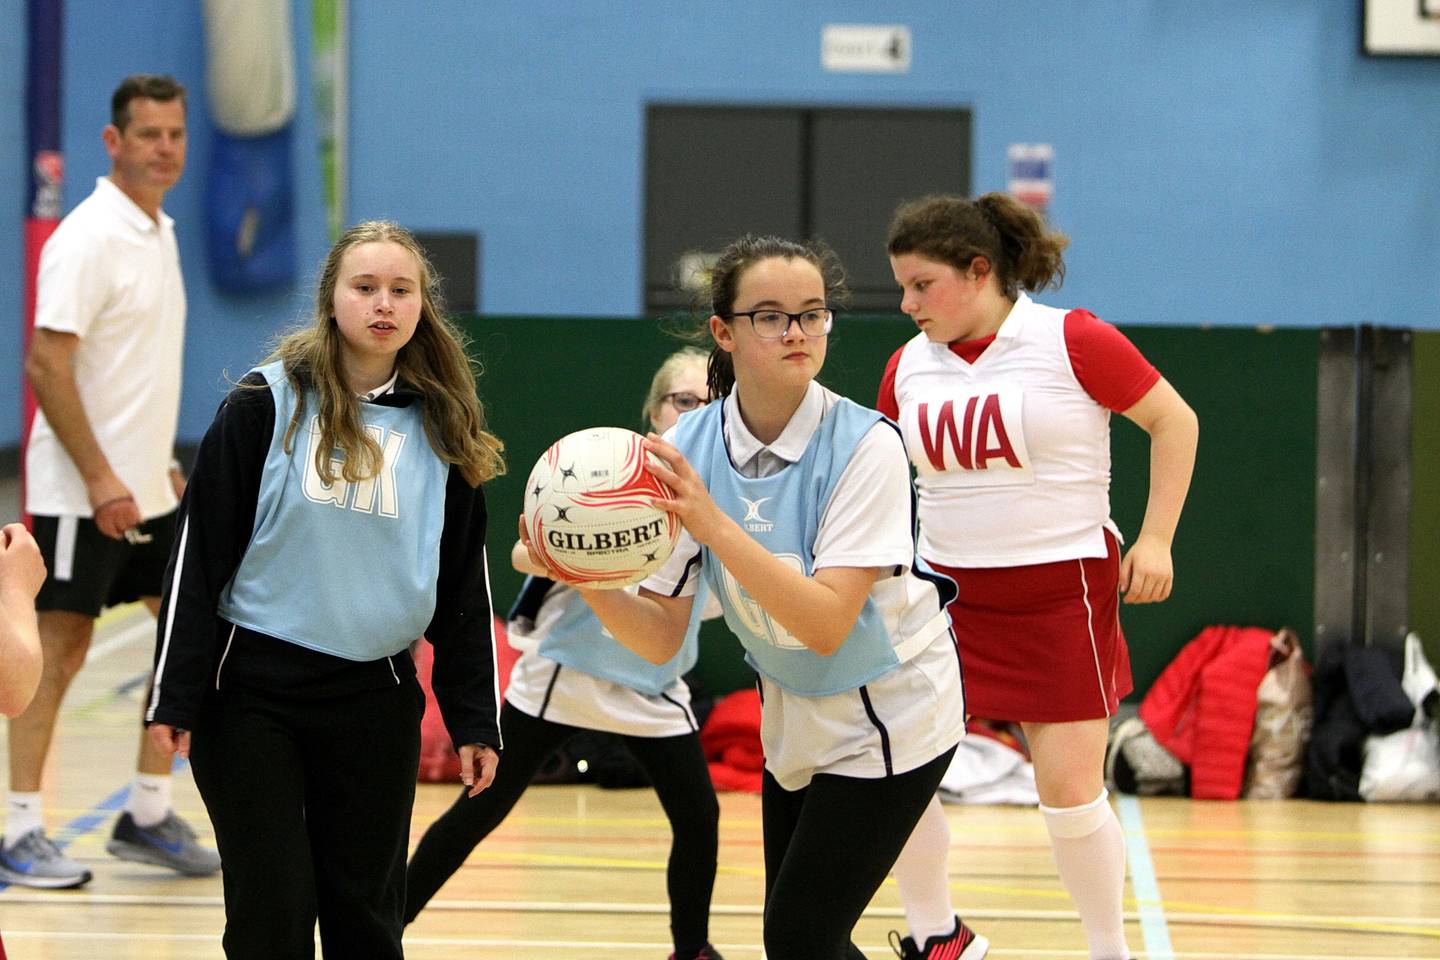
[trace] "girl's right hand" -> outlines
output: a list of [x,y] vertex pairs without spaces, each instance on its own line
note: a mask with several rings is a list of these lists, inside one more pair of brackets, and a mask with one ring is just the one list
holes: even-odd
[[730,521],[710,496],[702,478],[676,447],[653,432],[647,435],[645,447],[662,462],[651,463],[649,468],[652,473],[670,487],[674,495],[670,500],[656,500],[655,505],[678,515],[686,529],[698,543],[709,546]]

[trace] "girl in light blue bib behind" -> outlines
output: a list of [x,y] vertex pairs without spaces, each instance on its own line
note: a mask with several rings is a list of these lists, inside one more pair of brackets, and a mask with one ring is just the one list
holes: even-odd
[[[719,806],[700,740],[700,724],[690,702],[690,690],[682,676],[696,663],[700,610],[698,604],[675,656],[658,665],[617,644],[574,590],[545,576],[545,568],[532,565],[523,544],[512,550],[512,565],[528,576],[510,613],[509,640],[521,653],[511,672],[501,713],[507,751],[492,788],[476,799],[461,791],[450,808],[425,831],[407,868],[406,923],[413,921],[477,846],[502,823],[558,747],[580,731],[598,731],[619,736],[656,791],[671,828],[672,839],[666,872],[673,960],[724,960],[709,940],[710,903],[717,869]],[[644,423],[657,430],[669,429],[680,414],[703,406],[708,399],[705,353],[689,347],[668,357],[654,376],[644,409]]]
[[964,707],[959,658],[944,608],[954,586],[916,561],[909,463],[894,423],[823,388],[815,381],[824,361],[841,280],[832,254],[773,237],[745,237],[729,245],[712,268],[709,331],[715,343],[708,370],[712,403],[682,419],[664,440],[652,434],[646,445],[665,465],[652,468],[675,492],[662,506],[678,514],[686,529],[671,558],[634,593],[578,591],[618,641],[655,663],[665,662],[680,648],[702,578],[759,674],[766,762],[762,788],[766,874],[764,940],[767,956],[791,960],[835,960],[858,955],[850,934],[935,792],[963,731]]

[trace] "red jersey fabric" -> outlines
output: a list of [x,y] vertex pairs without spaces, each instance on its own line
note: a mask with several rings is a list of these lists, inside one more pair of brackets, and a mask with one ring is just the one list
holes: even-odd
[[1076,309],[1065,316],[1065,339],[1072,366],[1080,383],[1096,402],[1115,412],[1123,412],[1140,400],[1160,380],[1160,373],[1117,328],[1086,311]]
[[[1085,310],[1075,309],[1065,315],[1064,334],[1071,365],[1080,384],[1097,403],[1115,412],[1123,412],[1140,400],[1160,380],[1160,373],[1117,328]],[[894,389],[895,378],[901,350],[897,350],[888,361],[877,396],[876,408],[893,420],[900,416]],[[974,363],[995,338],[991,335],[983,338],[950,344],[951,351],[966,362]]]

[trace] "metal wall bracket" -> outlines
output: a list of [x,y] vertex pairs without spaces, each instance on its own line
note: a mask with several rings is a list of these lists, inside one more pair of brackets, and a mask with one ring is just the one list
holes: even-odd
[[1409,573],[1410,441],[1412,376],[1411,331],[1362,326],[1354,328],[1325,328],[1320,331],[1317,419],[1317,476],[1315,576],[1316,655],[1326,644],[1351,642],[1400,648],[1408,628]]

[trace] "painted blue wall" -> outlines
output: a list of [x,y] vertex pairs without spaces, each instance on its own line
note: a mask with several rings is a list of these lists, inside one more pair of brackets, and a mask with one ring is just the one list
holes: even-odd
[[[967,106],[975,112],[975,189],[1004,189],[1006,147],[1013,142],[1052,142],[1057,155],[1053,221],[1074,237],[1063,300],[1122,323],[1332,325],[1367,322],[1440,328],[1440,60],[1380,60],[1360,55],[1358,0],[1271,0],[1218,4],[1117,0],[1059,3],[1036,0],[895,0],[883,17],[914,32],[913,69],[902,76],[827,74],[819,66],[819,31],[828,22],[875,22],[874,4],[852,0],[807,4],[754,0],[713,3],[583,0],[534,5],[431,0],[422,5],[352,0],[351,219],[386,215],[418,229],[478,230],[484,235],[481,300],[488,313],[632,316],[640,312],[644,104],[659,101]],[[168,68],[200,93],[203,69],[198,4],[161,0],[70,0],[66,24],[67,207],[79,201],[105,163],[97,135],[114,80],[130,70]],[[181,439],[199,437],[219,396],[221,370],[238,370],[258,354],[261,341],[304,310],[305,292],[241,301],[209,290],[200,247],[201,195],[208,130],[202,95],[194,97],[191,167],[168,207],[179,222],[192,305]],[[305,277],[325,251],[308,78],[303,69],[297,148]],[[0,0],[0,126],[22,132],[23,0]],[[0,144],[0,217],[15,226],[0,235],[0,262],[20,263],[21,146],[7,137]],[[0,270],[0,343],[18,343],[19,281]],[[18,362],[0,362],[0,397],[18,395]],[[15,417],[2,417],[0,447],[16,442]],[[301,54],[308,50],[308,24],[297,19]]]
[[[136,72],[169,72],[189,88],[189,153],[182,181],[167,196],[164,207],[176,221],[189,306],[180,441],[196,442],[208,425],[225,390],[225,375],[238,377],[254,363],[269,337],[306,314],[309,280],[327,249],[309,71],[302,70],[295,128],[301,276],[307,279],[293,290],[241,298],[220,293],[209,283],[204,250],[204,186],[213,133],[204,88],[204,36],[200,4],[173,0],[128,0],[123,4],[67,0],[64,19],[62,127],[66,169],[65,208],[68,212],[91,192],[96,178],[110,170],[100,134],[109,117],[109,97],[122,76]],[[24,160],[25,0],[0,0],[0,129],[16,131],[0,140],[0,222],[7,224],[0,241],[0,321],[0,448],[16,446],[19,438],[22,234],[26,185]],[[297,48],[308,52],[310,39],[308,18],[296,20]]]

